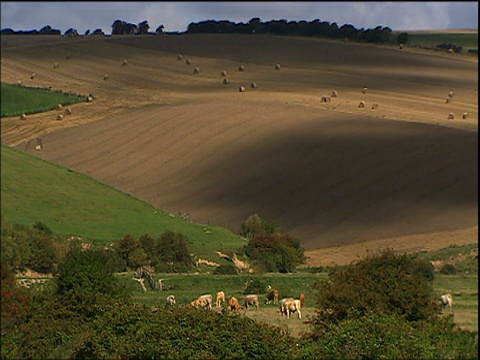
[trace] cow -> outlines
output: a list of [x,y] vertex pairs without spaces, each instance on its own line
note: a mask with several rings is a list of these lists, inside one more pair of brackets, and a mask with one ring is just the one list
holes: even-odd
[[251,295],[246,295],[246,296],[244,300],[244,304],[245,310],[247,310],[249,306],[255,306],[257,311],[259,308],[259,302],[258,295],[254,294],[249,294]]
[[452,308],[453,302],[453,296],[450,294],[445,294],[441,296],[440,299],[443,305],[443,306]]
[[286,313],[286,304],[288,301],[295,300],[292,298],[283,298],[279,303],[279,311],[282,316],[283,317]]
[[174,295],[169,295],[166,299],[167,305],[174,305],[176,302]]
[[273,290],[269,284],[268,288],[267,297],[265,302],[266,304],[270,304],[273,300],[273,304],[278,304],[278,300],[279,296],[278,290],[274,289]]
[[303,308],[305,303],[305,296],[304,294],[300,294],[299,297],[301,307]]
[[225,295],[223,291],[218,291],[216,295],[216,306],[217,308],[221,307],[223,301],[224,303],[225,301]]
[[204,298],[197,298],[197,299],[191,302],[190,305],[196,308],[202,307],[205,308],[208,306],[208,301]]
[[241,307],[238,301],[238,299],[232,296],[231,295],[228,299],[228,309],[231,311],[237,311],[241,310]]
[[300,300],[296,299],[291,299],[293,300],[287,300],[284,304],[285,313],[288,319],[291,313],[297,312],[298,314],[298,318],[301,319],[301,307]]
[[211,294],[207,294],[200,296],[199,299],[205,299],[207,302],[207,306],[206,306],[208,310],[212,310],[213,306],[212,307],[213,302],[213,298]]

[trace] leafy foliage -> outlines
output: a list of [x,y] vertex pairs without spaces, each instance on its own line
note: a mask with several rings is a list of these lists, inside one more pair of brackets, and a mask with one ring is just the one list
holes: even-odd
[[214,269],[213,274],[216,275],[237,275],[238,272],[236,268],[233,264],[227,263],[229,264],[222,264]]

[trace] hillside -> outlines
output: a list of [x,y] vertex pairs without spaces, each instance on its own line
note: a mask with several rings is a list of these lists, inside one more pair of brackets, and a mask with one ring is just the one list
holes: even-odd
[[[47,39],[8,37],[8,46],[2,45],[2,81],[29,83],[31,71],[36,73],[35,85],[52,87],[83,94],[93,93],[95,102],[72,105],[73,115],[61,122],[55,120],[55,112],[33,115],[24,123],[16,119],[2,119],[2,142],[23,150],[28,139],[41,136],[44,147],[34,155],[88,175],[170,213],[189,212],[194,222],[224,226],[235,231],[249,215],[256,213],[299,238],[307,249],[319,249],[414,235],[417,246],[431,238],[429,234],[444,232],[452,234],[450,242],[458,241],[457,231],[465,242],[476,242],[474,229],[478,226],[478,64],[477,58],[343,42],[263,36],[181,35],[177,36]],[[328,103],[320,103],[321,96],[330,94],[335,89],[339,96]],[[230,85],[222,85],[221,70],[226,70]],[[454,94],[453,102],[444,101],[451,90]],[[357,107],[361,99],[367,103],[363,110]],[[450,112],[455,113],[455,120],[446,120]],[[193,75],[193,67],[199,67],[201,73]],[[246,87],[246,92],[238,93],[239,85]],[[183,61],[176,60],[177,52],[183,55]],[[245,72],[237,71],[240,64],[245,66]],[[470,115],[464,121],[461,116],[465,111]],[[257,89],[249,88],[252,81],[258,85]],[[276,63],[281,64],[281,70],[273,70]],[[121,66],[123,59],[128,59],[128,66]],[[188,57],[193,65],[184,64]],[[53,62],[61,65],[53,70]]]

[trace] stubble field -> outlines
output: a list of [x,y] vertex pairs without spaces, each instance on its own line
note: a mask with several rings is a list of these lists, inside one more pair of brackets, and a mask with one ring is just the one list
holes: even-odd
[[[348,263],[368,248],[390,247],[410,251],[435,249],[451,245],[477,242],[478,236],[478,60],[474,57],[321,40],[263,36],[209,35],[98,38],[2,37],[2,81],[94,95],[94,102],[71,105],[73,113],[62,121],[56,121],[56,111],[29,116],[25,122],[14,118],[2,119],[2,143],[23,149],[28,140],[41,136],[43,149],[32,153],[42,158],[91,176],[171,213],[189,213],[192,221],[224,226],[236,231],[249,215],[256,213],[300,239],[307,250],[308,266]],[[329,95],[335,89],[339,96],[326,103],[320,102],[322,95]],[[222,85],[221,70],[226,70],[230,85]],[[454,94],[452,103],[444,102],[451,90]],[[359,101],[366,101],[365,109],[358,108]],[[455,120],[446,119],[450,112],[454,113]],[[249,86],[253,81],[259,86],[255,90]],[[247,90],[240,94],[238,86],[244,86]],[[37,74],[35,80],[29,80],[32,72]],[[273,70],[276,63],[281,65],[281,70]],[[193,64],[184,64],[188,57]]]

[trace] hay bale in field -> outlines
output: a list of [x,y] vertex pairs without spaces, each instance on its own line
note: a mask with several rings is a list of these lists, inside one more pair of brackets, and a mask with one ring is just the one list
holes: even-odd
[[252,89],[256,89],[257,88],[257,84],[255,83],[251,83],[251,87]]
[[377,103],[373,103],[371,109],[378,109],[378,104]]
[[66,56],[66,60],[69,60],[71,58],[71,54],[69,53],[67,53]]
[[92,102],[93,100],[93,98],[90,94],[87,98],[87,102]]
[[198,74],[199,72],[199,68],[197,67],[195,67],[193,71],[193,74]]
[[34,74],[33,72],[30,77],[31,80],[34,80],[36,76],[35,72]]
[[337,91],[334,90],[334,92],[333,90],[330,96],[332,97],[336,97],[334,98],[338,97],[338,95]]
[[327,95],[323,95],[321,98],[321,102],[326,102],[324,103],[331,102],[331,97]]
[[239,86],[239,92],[245,92],[245,87],[241,86]]
[[20,116],[20,120],[26,120],[27,118],[26,114],[24,113],[23,112]]
[[364,108],[365,106],[365,102],[363,101],[361,101],[358,106],[358,108]]
[[105,82],[109,77],[109,75],[107,74],[105,74],[103,78]]
[[226,77],[227,75],[226,71],[222,71],[221,74],[222,77]]
[[61,110],[63,106],[62,105],[60,102],[58,105],[57,103],[57,109],[60,110]]
[[453,48],[449,48],[447,52],[450,54],[453,54],[454,52]]
[[67,115],[71,115],[72,113],[72,112],[71,108],[66,108],[65,111],[66,116]]
[[22,86],[23,84],[21,80],[17,81],[17,86]]
[[280,70],[280,64],[276,64],[274,68],[276,70]]
[[224,78],[222,83],[225,85],[226,85],[230,84],[229,80],[225,78],[225,80]]
[[240,65],[238,69],[238,70],[242,72],[246,70],[245,69],[243,65]]
[[59,121],[63,120],[63,115],[59,114],[58,116],[57,114],[56,120],[60,120]]
[[445,101],[447,104],[451,102],[453,100],[449,97],[447,97]]
[[447,118],[447,119],[452,120],[454,119],[454,114],[452,113],[450,113]]
[[122,65],[123,66],[127,66],[128,65],[128,61],[127,60],[123,60]]
[[177,60],[182,60],[183,58],[184,57],[180,54],[177,54]]
[[60,66],[59,65],[58,63],[54,63],[53,68],[56,69]]
[[365,86],[362,91],[363,94],[366,94],[368,90],[367,86],[366,88]]
[[449,92],[448,96],[449,98],[453,98],[454,94],[453,92]]
[[399,49],[403,49],[404,44],[400,44],[399,47]]
[[468,117],[468,113],[466,112],[465,111],[462,115],[462,119],[467,119]]
[[185,63],[188,65],[192,64],[191,63],[190,59],[186,59]]

